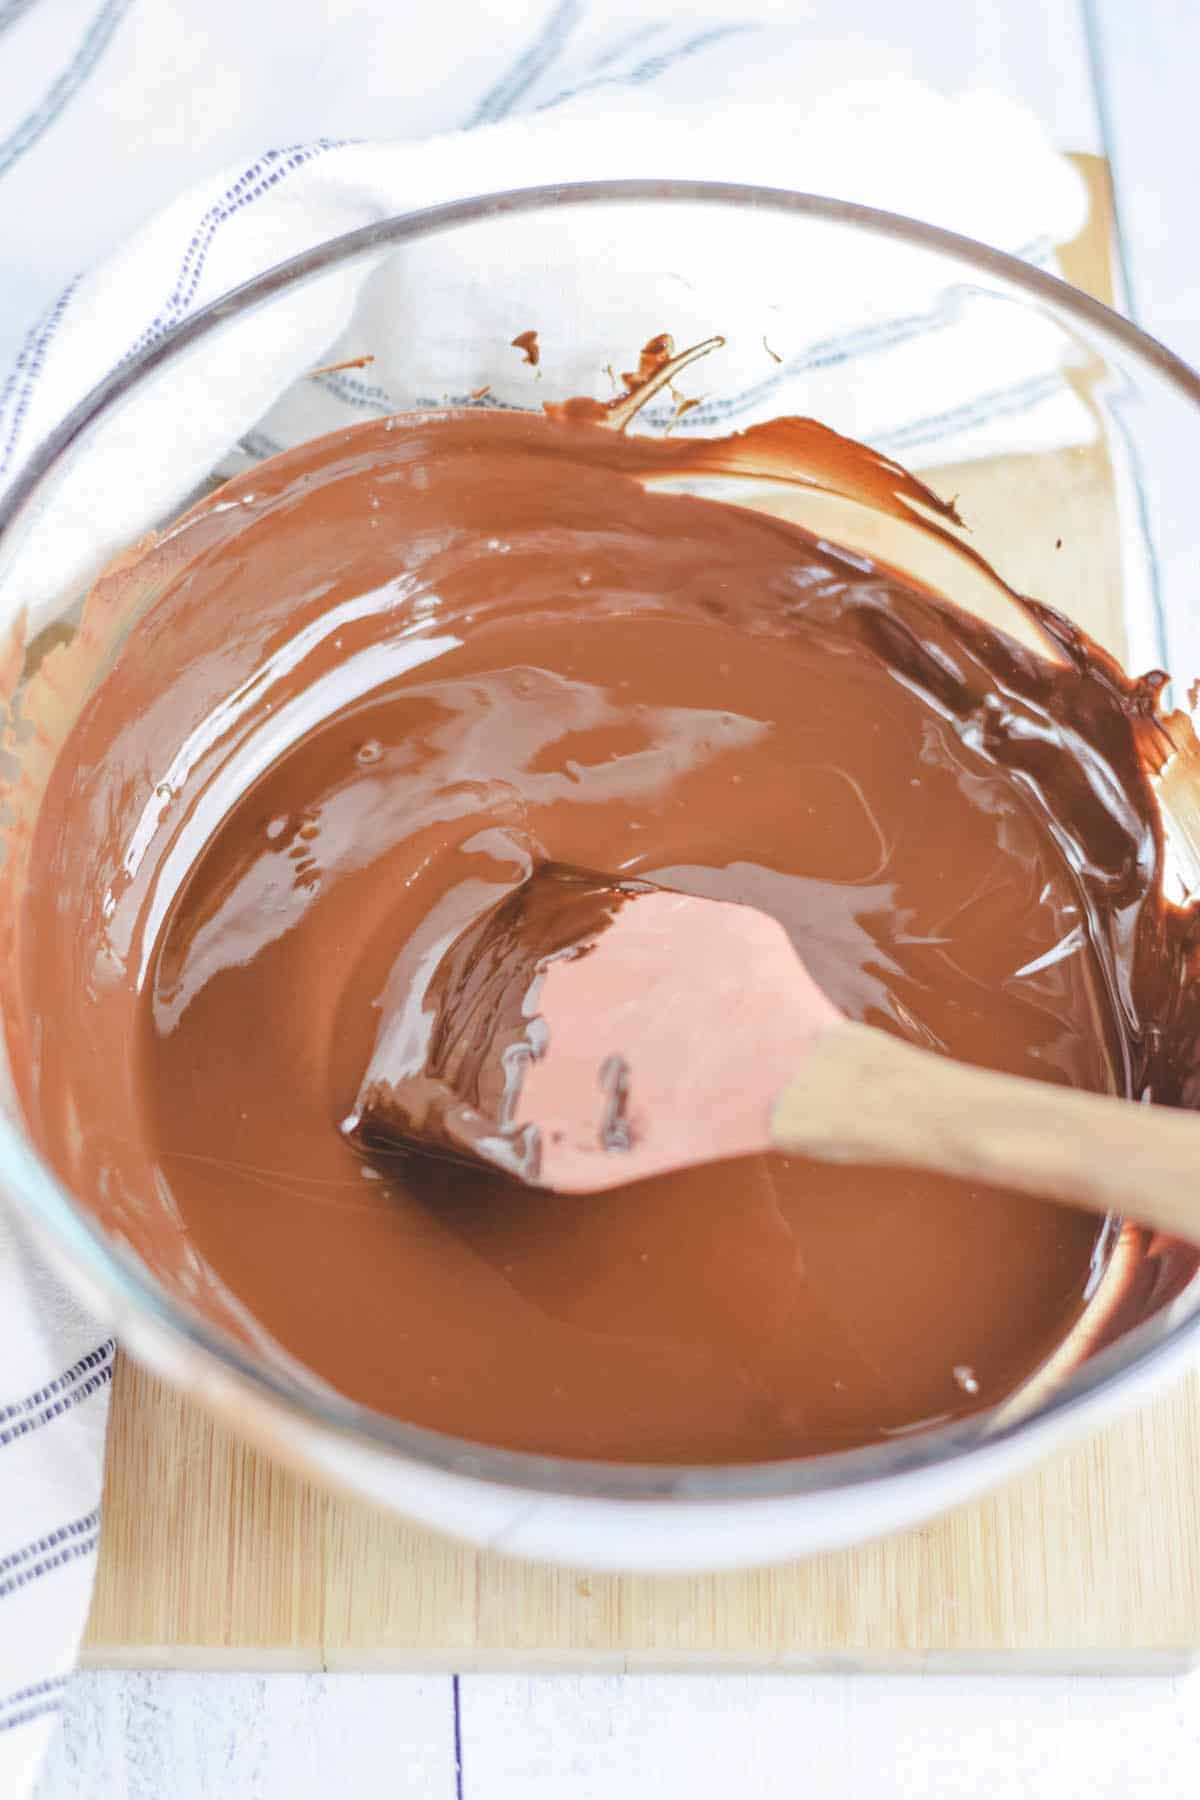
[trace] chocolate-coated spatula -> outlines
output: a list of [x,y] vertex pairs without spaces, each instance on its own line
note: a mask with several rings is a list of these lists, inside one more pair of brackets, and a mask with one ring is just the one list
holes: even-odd
[[775,1149],[816,1158],[926,1168],[1104,1211],[1122,1211],[1174,1234],[1200,1239],[1200,1117],[967,1067],[842,1016],[809,975],[780,924],[757,910],[549,863],[453,943],[423,991],[424,1029],[382,1030],[350,1124],[365,1144],[404,1143],[492,1164],[533,1184],[572,1194],[596,1191],[692,1164]]

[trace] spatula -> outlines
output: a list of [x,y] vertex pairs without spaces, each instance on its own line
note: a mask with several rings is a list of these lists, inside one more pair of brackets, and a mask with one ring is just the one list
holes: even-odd
[[819,1159],[924,1168],[1102,1211],[1124,1212],[1170,1233],[1200,1240],[1200,1119],[1189,1114],[969,1067],[843,1016],[810,976],[779,923],[759,910],[546,863],[449,947],[424,991],[425,1031],[381,1032],[349,1126],[366,1145],[400,1143],[482,1162],[566,1195],[593,1192],[701,1162],[775,1150]]

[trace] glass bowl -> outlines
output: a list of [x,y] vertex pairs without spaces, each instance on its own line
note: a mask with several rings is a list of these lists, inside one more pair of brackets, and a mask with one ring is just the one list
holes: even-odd
[[[1169,352],[1051,273],[927,226],[845,203],[757,188],[673,182],[626,182],[521,190],[379,221],[271,268],[132,353],[39,448],[0,503],[0,623],[25,618],[30,669],[46,643],[72,636],[86,584],[149,529],[167,530],[197,497],[264,456],[363,418],[475,404],[531,409],[584,392],[608,397],[611,367],[634,366],[640,345],[667,330],[680,346],[718,339],[630,428],[715,434],[782,413],[809,414],[901,461],[959,507],[971,543],[1011,586],[1065,611],[1139,673],[1186,649],[1197,525],[1181,486],[1200,449],[1200,380]],[[1114,1220],[1106,1274],[1073,1337],[1018,1395],[962,1422],[838,1454],[738,1467],[614,1465],[504,1451],[417,1428],[357,1406],[249,1332],[233,1330],[189,1288],[104,1232],[37,1154],[11,1100],[0,1122],[0,1184],[82,1299],[110,1320],[132,1354],[218,1413],[238,1431],[307,1472],[478,1543],[597,1568],[650,1571],[734,1567],[836,1547],[917,1520],[1008,1476],[1073,1430],[1130,1403],[1200,1352],[1200,1281],[1162,1279],[1170,1248]],[[1030,632],[1000,589],[959,560],[923,567],[916,533],[891,525],[819,483],[788,510],[826,535],[905,565],[1010,630]],[[1200,799],[1190,743],[1160,788],[1178,891],[1190,892],[1200,869]],[[21,899],[20,853],[9,824],[4,913]],[[134,606],[153,602],[154,557],[134,577]],[[767,481],[738,502],[779,510],[779,490]],[[512,341],[536,330],[536,364]],[[186,552],[187,523],[161,541]]]

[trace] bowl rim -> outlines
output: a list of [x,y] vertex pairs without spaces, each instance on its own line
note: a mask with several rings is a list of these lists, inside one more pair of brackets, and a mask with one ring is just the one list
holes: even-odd
[[[807,1496],[884,1482],[1030,1436],[1039,1428],[1088,1408],[1124,1377],[1161,1370],[1200,1335],[1200,1311],[1178,1320],[1171,1305],[1087,1361],[1044,1401],[1020,1417],[997,1419],[998,1408],[875,1444],[767,1463],[689,1464],[619,1463],[530,1453],[458,1437],[393,1418],[259,1361],[235,1337],[162,1289],[141,1262],[115,1244],[62,1183],[12,1118],[0,1110],[0,1185],[59,1252],[58,1262],[94,1297],[102,1292],[120,1326],[122,1315],[156,1328],[264,1402],[338,1439],[449,1474],[542,1494],[625,1503],[669,1498],[714,1502]],[[576,182],[500,191],[398,214],[325,240],[241,283],[156,338],[97,384],[34,449],[0,498],[0,548],[83,440],[141,382],[186,349],[289,288],[372,253],[497,218],[596,204],[699,204],[751,208],[852,228],[954,259],[1092,326],[1138,357],[1200,409],[1200,375],[1172,351],[1106,306],[1047,272],[955,232],[857,203],[771,187],[701,181],[623,180]]]

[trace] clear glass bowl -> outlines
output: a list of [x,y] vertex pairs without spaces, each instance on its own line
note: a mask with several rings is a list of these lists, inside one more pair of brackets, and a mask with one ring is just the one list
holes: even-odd
[[[1196,560],[1194,504],[1181,488],[1200,451],[1200,379],[1112,312],[1043,271],[944,232],[860,207],[776,191],[705,184],[630,182],[520,191],[392,218],[314,247],[228,294],[129,357],[41,446],[0,504],[0,624],[26,612],[35,646],[73,631],[83,584],[150,527],[164,527],[219,478],[279,449],[369,416],[477,404],[533,408],[580,393],[611,394],[609,366],[632,367],[645,340],[669,330],[679,345],[722,337],[632,428],[715,434],[779,413],[806,413],[893,456],[958,504],[972,543],[1012,586],[1059,607],[1136,670],[1167,663],[1168,642],[1186,644]],[[726,1567],[836,1546],[914,1520],[1009,1474],[1073,1426],[1131,1400],[1200,1351],[1200,1285],[1194,1280],[1162,1306],[1127,1304],[1131,1270],[1157,1247],[1127,1229],[1077,1335],[1020,1395],[963,1423],[836,1455],[745,1467],[633,1467],[531,1456],[459,1441],[364,1410],[269,1348],[254,1349],[101,1229],[43,1163],[11,1106],[0,1120],[0,1184],[81,1296],[112,1321],[130,1350],[267,1448],[313,1473],[477,1541],[602,1568]],[[920,563],[917,533],[890,525],[819,485],[787,510],[830,536],[909,566],[1000,623],[1028,634],[1001,591],[952,555],[941,568]],[[1189,890],[1200,865],[1200,796],[1185,755],[1162,794],[1180,887]],[[511,343],[529,328],[540,334],[536,368]],[[779,508],[780,490],[766,482],[739,502]],[[319,364],[370,362],[313,374]]]

